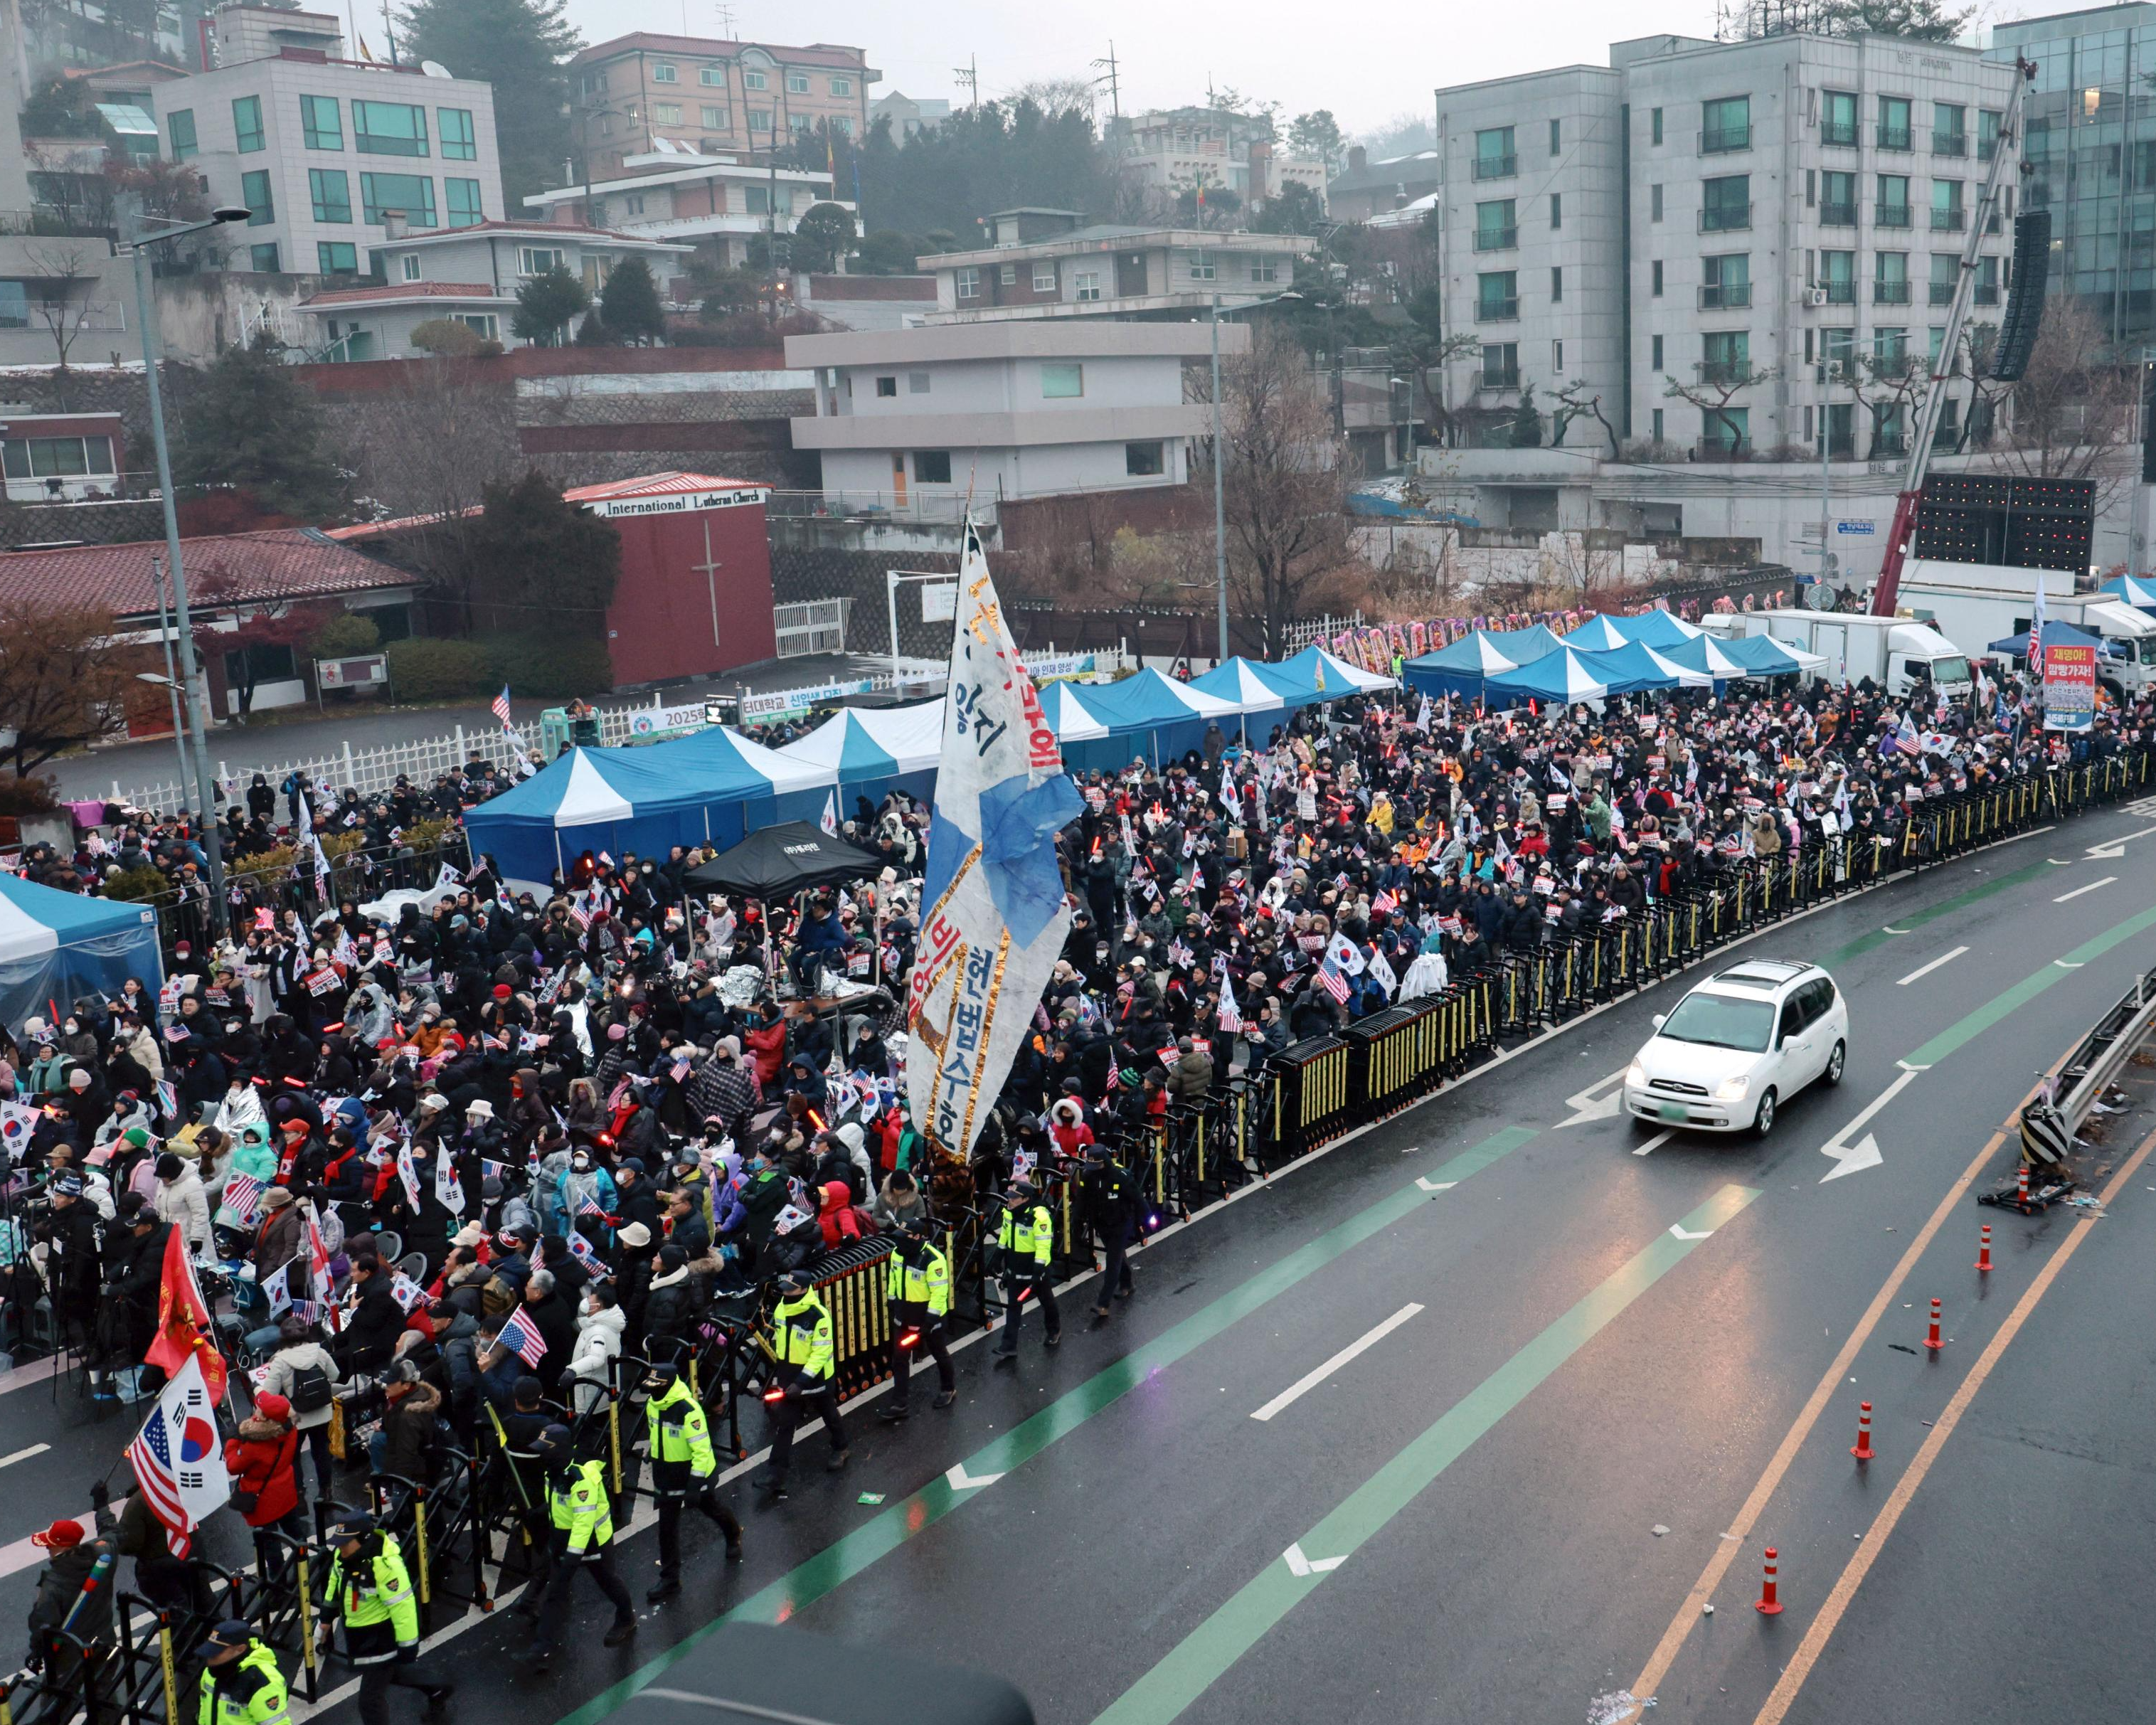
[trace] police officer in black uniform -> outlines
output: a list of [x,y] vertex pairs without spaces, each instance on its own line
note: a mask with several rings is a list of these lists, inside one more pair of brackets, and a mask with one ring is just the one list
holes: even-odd
[[1082,1189],[1091,1226],[1106,1250],[1106,1261],[1092,1316],[1098,1320],[1110,1317],[1110,1298],[1128,1299],[1135,1291],[1127,1254],[1135,1232],[1140,1199],[1135,1178],[1113,1158],[1108,1147],[1096,1141],[1086,1146]]

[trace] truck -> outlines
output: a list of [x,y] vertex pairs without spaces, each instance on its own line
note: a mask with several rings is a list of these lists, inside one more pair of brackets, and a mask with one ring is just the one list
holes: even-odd
[[1974,684],[1968,655],[1935,629],[1913,619],[1795,609],[1768,609],[1702,618],[1702,626],[1743,636],[1765,636],[1824,658],[1813,675],[1835,685],[1868,679],[1892,696],[1905,696],[1923,682],[1951,698],[1969,695]]
[[1899,595],[1899,608],[1939,631],[1972,658],[1987,654],[1992,642],[2020,634],[2030,627],[2035,614],[2037,582],[2043,582],[2045,615],[2102,638],[2109,649],[2099,662],[2099,680],[2118,701],[2156,684],[2156,618],[2107,594],[2073,592],[2074,577],[2069,572],[1910,559],[1905,567]]

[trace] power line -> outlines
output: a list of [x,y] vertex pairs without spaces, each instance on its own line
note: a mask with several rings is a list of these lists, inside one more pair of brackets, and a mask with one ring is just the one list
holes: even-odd
[[977,56],[970,56],[966,66],[954,68],[952,74],[957,82],[968,90],[970,97],[969,106],[977,112],[979,105],[979,85]]

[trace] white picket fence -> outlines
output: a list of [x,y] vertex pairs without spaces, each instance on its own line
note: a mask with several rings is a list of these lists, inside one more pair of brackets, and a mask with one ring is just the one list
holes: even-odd
[[1348,616],[1337,618],[1330,616],[1291,623],[1286,626],[1285,634],[1288,653],[1299,651],[1312,644],[1323,644],[1342,632],[1365,626],[1363,614],[1358,609]]

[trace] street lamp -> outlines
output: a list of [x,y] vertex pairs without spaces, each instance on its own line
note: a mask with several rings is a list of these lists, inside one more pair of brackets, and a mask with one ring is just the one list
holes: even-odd
[[[1214,473],[1216,579],[1218,612],[1218,660],[1224,665],[1230,655],[1226,561],[1224,544],[1224,495],[1221,379],[1219,328],[1222,308],[1217,285],[1211,294],[1209,321],[1211,336],[1212,450]],[[1236,310],[1250,311],[1290,301],[1300,303],[1305,297],[1291,288],[1266,299],[1255,300]]]
[[[208,691],[194,654],[189,605],[160,383],[161,340],[148,259],[150,248],[224,224],[249,219],[251,212],[243,206],[215,208],[208,219],[180,225],[155,234],[140,234],[118,247],[132,259],[149,408],[162,507],[169,573],[172,589],[181,675],[190,696],[186,703],[194,754],[196,793],[210,879],[212,933],[221,936],[225,927],[225,886],[213,787],[209,783],[206,731]],[[185,785],[185,756],[182,752],[182,789]]]

